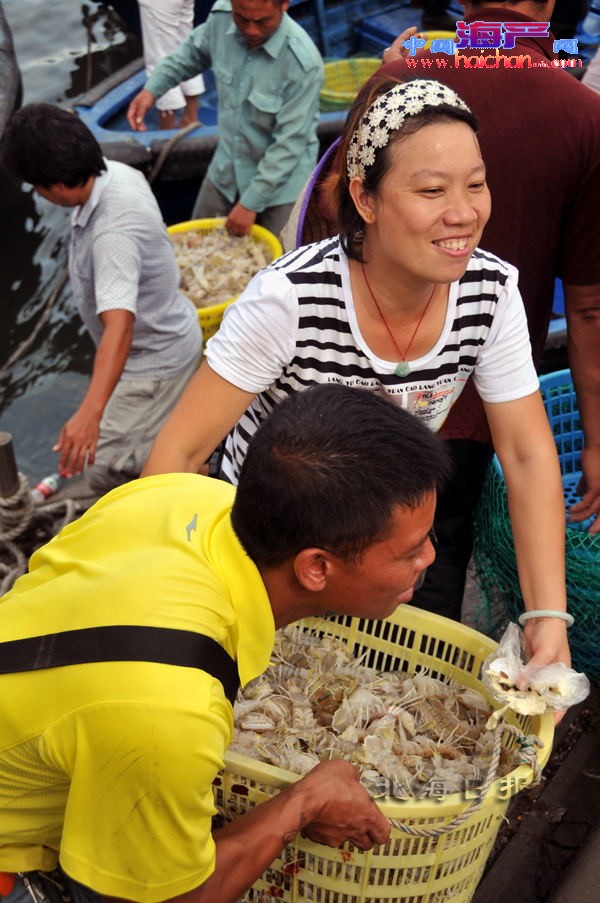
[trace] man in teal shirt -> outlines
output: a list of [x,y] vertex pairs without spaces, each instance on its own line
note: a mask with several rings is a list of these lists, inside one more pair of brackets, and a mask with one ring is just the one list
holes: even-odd
[[193,210],[193,217],[226,215],[229,232],[245,235],[256,221],[277,235],[287,220],[293,204],[314,167],[318,152],[317,127],[319,115],[319,94],[323,77],[323,62],[310,36],[286,12],[290,0],[217,0],[206,22],[196,28],[182,45],[157,65],[145,87],[133,100],[128,111],[129,124],[136,130],[144,130],[144,115],[158,97],[183,80],[209,68],[213,68],[218,92],[219,141]]

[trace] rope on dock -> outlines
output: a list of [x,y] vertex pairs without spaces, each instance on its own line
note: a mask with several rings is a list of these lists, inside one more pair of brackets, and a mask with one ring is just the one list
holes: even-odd
[[6,593],[13,585],[17,578],[26,572],[29,557],[34,551],[60,531],[64,526],[77,518],[87,506],[84,502],[68,499],[36,505],[31,498],[29,483],[24,475],[19,473],[19,485],[16,491],[8,497],[0,497],[0,595]]
[[189,124],[183,128],[175,135],[170,138],[161,150],[159,155],[150,172],[147,177],[148,184],[152,185],[174,147],[181,141],[181,139],[191,132],[197,130],[201,125],[200,121]]

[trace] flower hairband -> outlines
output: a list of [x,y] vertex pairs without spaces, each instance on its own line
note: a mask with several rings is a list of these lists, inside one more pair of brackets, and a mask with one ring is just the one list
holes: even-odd
[[439,82],[431,80],[415,80],[410,82],[396,85],[388,92],[378,97],[363,115],[360,122],[351,139],[347,153],[347,172],[349,180],[356,176],[364,180],[366,168],[372,166],[375,161],[376,150],[386,146],[391,132],[400,129],[406,117],[419,114],[426,108],[442,105],[449,105],[470,113],[469,108],[454,91]]

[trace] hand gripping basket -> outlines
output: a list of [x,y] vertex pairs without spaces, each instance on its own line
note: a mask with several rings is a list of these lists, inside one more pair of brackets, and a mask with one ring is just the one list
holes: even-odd
[[[377,801],[383,813],[401,827],[393,827],[389,842],[368,852],[360,851],[348,844],[338,850],[297,837],[247,893],[245,903],[424,903],[465,903],[472,898],[512,795],[532,781],[531,765],[521,764],[503,778],[494,780],[480,802],[476,792],[402,801],[388,796]],[[466,686],[483,691],[478,675],[483,661],[497,643],[467,627],[404,604],[386,621],[370,621],[357,618],[311,619],[301,622],[304,629],[343,638],[356,655],[368,650],[367,665],[383,670],[401,669],[411,674],[424,669],[440,679],[455,678]],[[216,807],[229,818],[235,818],[254,805],[266,800],[299,777],[286,771],[234,753],[225,754],[225,770],[215,780]],[[536,734],[544,744],[537,752],[537,764],[543,767],[550,753],[554,726],[550,715],[527,718],[509,712],[507,718],[522,735]],[[443,834],[446,825],[466,819],[460,824]],[[403,828],[423,832],[424,836],[408,835]],[[507,745],[515,744],[514,738],[508,738]]]
[[[221,303],[198,308],[198,316],[202,330],[204,346],[210,337],[216,333],[220,325],[225,309],[237,299],[233,297]],[[167,232],[171,234],[183,233],[192,231],[204,234],[225,228],[225,217],[200,219],[182,222],[168,227]],[[254,224],[251,228],[250,234],[256,241],[265,244],[270,252],[272,261],[283,254],[283,250],[281,244],[275,235],[263,227]]]
[[[475,529],[474,558],[480,592],[480,603],[472,622],[487,634],[499,636],[509,620],[515,620],[523,610],[508,508],[506,487],[498,459],[494,458],[489,469],[477,513]],[[569,631],[569,641],[574,667],[592,678],[600,678],[600,535],[590,535],[587,531],[590,522],[578,523],[566,521],[566,582],[568,607],[576,622]],[[581,453],[583,437],[574,389],[569,370],[563,370],[540,377],[540,388],[557,447],[561,468],[566,512],[579,497],[577,491],[581,470]]]

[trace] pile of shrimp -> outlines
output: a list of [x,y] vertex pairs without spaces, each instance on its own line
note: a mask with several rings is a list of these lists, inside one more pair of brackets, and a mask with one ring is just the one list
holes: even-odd
[[[489,772],[495,734],[485,726],[493,710],[481,693],[452,681],[446,682],[422,672],[411,677],[403,672],[379,672],[355,658],[342,640],[331,637],[317,637],[295,627],[278,631],[270,669],[239,692],[234,708],[235,732],[231,750],[302,775],[325,759],[347,759],[360,769],[362,783],[375,799],[386,795],[406,799],[449,794],[479,787]],[[501,755],[497,776],[505,775],[515,767],[514,755],[506,748]]]
[[180,273],[180,290],[199,308],[219,304],[237,297],[245,288],[252,277],[271,262],[272,256],[268,246],[251,236],[233,237],[223,227],[205,233],[195,230],[170,235]]

